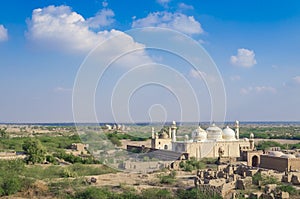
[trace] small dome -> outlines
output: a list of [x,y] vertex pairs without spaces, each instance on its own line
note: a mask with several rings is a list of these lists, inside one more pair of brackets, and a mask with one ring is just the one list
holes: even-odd
[[236,139],[234,130],[233,130],[227,126],[227,127],[223,129],[223,139],[228,140],[235,140]]
[[165,139],[169,138],[168,134],[164,131],[159,135],[159,138],[164,139]]
[[195,141],[202,141],[207,139],[207,135],[206,131],[199,126],[199,127],[192,132],[192,139]]
[[218,127],[213,123],[211,126],[206,129],[207,133],[207,139],[212,140],[222,140],[222,129]]
[[295,155],[289,154],[284,154],[279,157],[283,158],[296,158]]
[[300,158],[300,154],[296,154],[296,157],[299,158]]
[[283,155],[285,155],[280,151],[270,151],[269,154],[269,156],[280,157]]

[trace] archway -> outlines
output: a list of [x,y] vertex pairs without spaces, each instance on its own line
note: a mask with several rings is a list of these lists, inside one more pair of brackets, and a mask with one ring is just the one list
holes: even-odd
[[168,145],[165,145],[164,148],[166,150],[168,150]]
[[258,167],[258,156],[256,155],[255,154],[252,158],[252,167]]

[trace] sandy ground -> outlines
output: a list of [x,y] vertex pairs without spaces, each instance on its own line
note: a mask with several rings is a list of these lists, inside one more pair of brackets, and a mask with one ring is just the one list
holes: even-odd
[[[97,178],[97,182],[93,185],[98,186],[108,186],[115,187],[128,186],[133,187],[137,190],[140,190],[148,188],[163,188],[163,186],[169,186],[167,185],[163,185],[159,183],[159,180],[158,175],[163,174],[163,175],[167,175],[169,173],[156,173],[146,174],[132,173],[118,172],[120,173],[112,174],[107,174],[95,176],[93,176]],[[177,187],[184,188],[189,188],[194,186],[193,174],[184,172],[177,172],[177,181],[175,185],[176,186],[172,185],[172,187],[177,188]],[[92,176],[90,176],[86,178],[88,178],[92,177]]]

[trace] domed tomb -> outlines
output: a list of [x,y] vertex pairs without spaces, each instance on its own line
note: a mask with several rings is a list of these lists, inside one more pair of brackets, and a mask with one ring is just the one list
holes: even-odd
[[213,123],[213,124],[206,129],[207,135],[207,139],[210,140],[222,140],[222,129],[218,127]]
[[192,132],[192,137],[193,141],[197,142],[198,141],[202,141],[207,139],[207,135],[206,131],[199,126],[199,127]]
[[229,126],[225,126],[227,127],[223,129],[223,139],[226,140],[236,140],[236,138],[234,130],[233,131],[230,127],[229,129]]

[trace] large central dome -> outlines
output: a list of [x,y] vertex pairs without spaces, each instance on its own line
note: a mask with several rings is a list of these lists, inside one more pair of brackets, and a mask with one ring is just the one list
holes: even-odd
[[235,140],[236,139],[234,130],[233,130],[227,126],[227,127],[223,129],[223,139],[228,140]]
[[207,135],[207,139],[210,140],[222,140],[222,129],[218,127],[213,123],[213,124],[206,129]]

